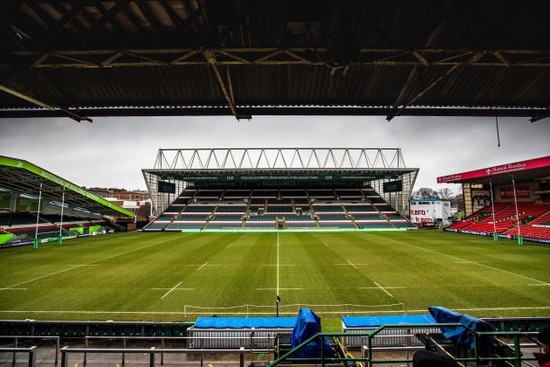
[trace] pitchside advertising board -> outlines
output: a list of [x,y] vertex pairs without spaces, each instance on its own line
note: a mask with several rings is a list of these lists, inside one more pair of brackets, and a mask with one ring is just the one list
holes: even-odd
[[441,225],[446,226],[450,224],[451,218],[451,207],[449,201],[445,201],[430,199],[423,200],[419,199],[417,200],[411,200],[410,205],[410,214],[411,222],[426,227]]

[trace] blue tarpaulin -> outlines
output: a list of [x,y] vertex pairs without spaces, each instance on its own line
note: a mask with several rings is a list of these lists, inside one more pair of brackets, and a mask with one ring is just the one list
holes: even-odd
[[[308,308],[302,308],[299,313],[292,335],[291,344],[292,349],[293,349],[304,342],[311,337],[321,332],[321,327],[320,318]],[[322,351],[324,351],[324,356],[329,357],[334,355],[334,350],[325,338],[321,337],[315,339],[303,347],[293,354],[293,357],[298,358],[318,358],[322,357]]]
[[[430,313],[438,323],[460,323],[466,327],[455,326],[457,327],[441,327],[442,332],[445,337],[455,344],[469,347],[471,349],[475,349],[475,339],[473,335],[468,329],[479,332],[485,332],[492,331],[493,327],[483,320],[469,315],[459,313],[441,306],[430,306],[428,309]],[[479,350],[482,357],[487,356],[493,353],[494,345],[494,336],[483,335],[479,339]]]
[[346,316],[342,317],[342,321],[345,328],[374,328],[383,325],[415,324],[432,324],[436,322],[430,314],[420,314],[416,315],[401,315],[379,316]]
[[287,328],[292,329],[295,325],[297,321],[297,317],[253,317],[249,318],[237,317],[199,317],[196,321],[194,325],[195,328],[226,329],[245,329],[252,328],[259,329],[263,328],[267,329],[272,328]]

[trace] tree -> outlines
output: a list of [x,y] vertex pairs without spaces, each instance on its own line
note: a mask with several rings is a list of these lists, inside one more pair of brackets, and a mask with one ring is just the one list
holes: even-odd
[[413,193],[413,197],[417,199],[439,198],[438,194],[434,189],[424,187],[419,189]]
[[447,188],[443,188],[438,190],[437,189],[437,194],[440,199],[445,200],[451,200],[453,197],[453,191]]
[[150,215],[151,207],[151,203],[149,202],[144,202],[142,206],[141,205],[137,211],[136,210],[136,215],[139,217],[147,218],[148,219]]

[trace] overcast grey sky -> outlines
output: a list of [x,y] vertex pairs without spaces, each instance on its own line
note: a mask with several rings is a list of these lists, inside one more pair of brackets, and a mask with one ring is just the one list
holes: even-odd
[[456,185],[438,185],[435,179],[439,176],[550,155],[550,118],[531,124],[527,118],[499,118],[501,147],[497,147],[495,118],[398,117],[388,123],[384,117],[314,116],[254,116],[252,120],[239,121],[226,117],[177,117],[95,118],[93,123],[77,123],[67,118],[43,119],[0,119],[0,155],[26,160],[79,185],[89,187],[117,187],[131,190],[147,188],[140,169],[153,168],[158,148],[328,147],[379,148],[401,148],[406,166],[420,169],[415,189],[426,186],[435,189],[447,187],[456,192]]

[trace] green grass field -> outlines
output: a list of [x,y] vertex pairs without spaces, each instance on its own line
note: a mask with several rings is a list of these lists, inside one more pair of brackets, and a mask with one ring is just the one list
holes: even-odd
[[336,320],[342,315],[426,313],[428,305],[441,305],[476,316],[550,316],[550,246],[531,244],[520,246],[515,242],[432,231],[404,232],[343,232],[295,233],[283,231],[279,233],[143,233],[119,234],[69,241],[62,245],[50,244],[34,249],[27,247],[0,251],[0,319],[194,321],[198,315],[274,315],[277,291],[281,296],[280,315],[296,315],[300,307],[307,306],[322,316]]

